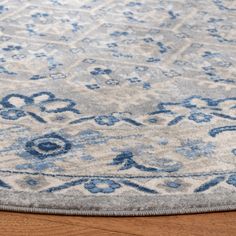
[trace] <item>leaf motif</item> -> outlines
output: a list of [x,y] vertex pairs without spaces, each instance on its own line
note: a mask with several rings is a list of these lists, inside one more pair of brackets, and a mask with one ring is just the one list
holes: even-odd
[[201,186],[194,190],[194,192],[203,192],[214,186],[215,186],[224,180],[225,178],[224,176],[221,176],[217,177],[201,185]]

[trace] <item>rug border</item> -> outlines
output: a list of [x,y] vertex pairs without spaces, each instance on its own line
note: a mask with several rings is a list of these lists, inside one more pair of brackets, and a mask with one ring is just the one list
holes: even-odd
[[231,211],[236,210],[236,192],[217,193],[217,192],[205,194],[191,194],[163,196],[150,196],[146,195],[140,196],[131,196],[126,197],[122,196],[81,196],[76,199],[76,195],[53,194],[37,193],[30,193],[4,190],[0,190],[0,210],[17,212],[49,214],[70,215],[93,216],[141,216],[168,215],[183,214],[200,213],[226,211]]
[[191,214],[220,212],[225,211],[235,211],[236,209],[236,205],[218,207],[200,208],[202,207],[190,209],[174,210],[163,210],[138,212],[128,211],[95,211],[88,211],[70,210],[56,209],[40,208],[20,207],[8,206],[0,205],[0,211],[8,211],[20,213],[48,214],[61,215],[65,215],[86,216],[118,216],[116,217],[123,216],[145,216],[176,215]]

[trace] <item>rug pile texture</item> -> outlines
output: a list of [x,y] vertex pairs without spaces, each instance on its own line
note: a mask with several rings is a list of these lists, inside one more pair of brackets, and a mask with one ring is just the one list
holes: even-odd
[[236,209],[236,1],[228,0],[120,0],[0,0],[0,209],[16,211],[90,215],[150,215],[231,210]]

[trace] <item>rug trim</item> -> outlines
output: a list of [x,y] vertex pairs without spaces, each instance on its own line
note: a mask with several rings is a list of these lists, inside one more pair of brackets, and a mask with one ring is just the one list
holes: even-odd
[[[236,199],[236,194],[232,193],[220,194],[216,195],[216,193],[205,196],[204,194],[192,195],[177,195],[153,197],[143,196],[138,198],[135,196],[130,196],[124,200],[124,197],[118,196],[112,198],[108,196],[85,197],[78,199],[73,199],[73,196],[53,194],[53,196],[46,194],[35,194],[22,192],[18,192],[10,194],[5,191],[0,191],[0,210],[13,211],[17,212],[40,213],[53,214],[72,215],[105,216],[142,216],[159,215],[182,214],[198,213],[236,210],[236,205],[233,199]],[[132,209],[128,209],[128,205],[131,201],[137,206]],[[147,201],[142,205],[144,197]],[[109,203],[108,210],[105,203]],[[65,205],[61,207],[62,200]],[[116,206],[114,206],[114,202],[116,202]]]

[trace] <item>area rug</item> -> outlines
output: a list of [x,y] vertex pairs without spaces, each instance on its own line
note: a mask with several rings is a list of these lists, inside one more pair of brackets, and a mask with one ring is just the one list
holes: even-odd
[[0,209],[5,210],[59,214],[132,216],[146,215],[177,214],[230,210],[236,210],[236,39],[236,2],[231,0],[136,0],[1,0],[0,5]]

